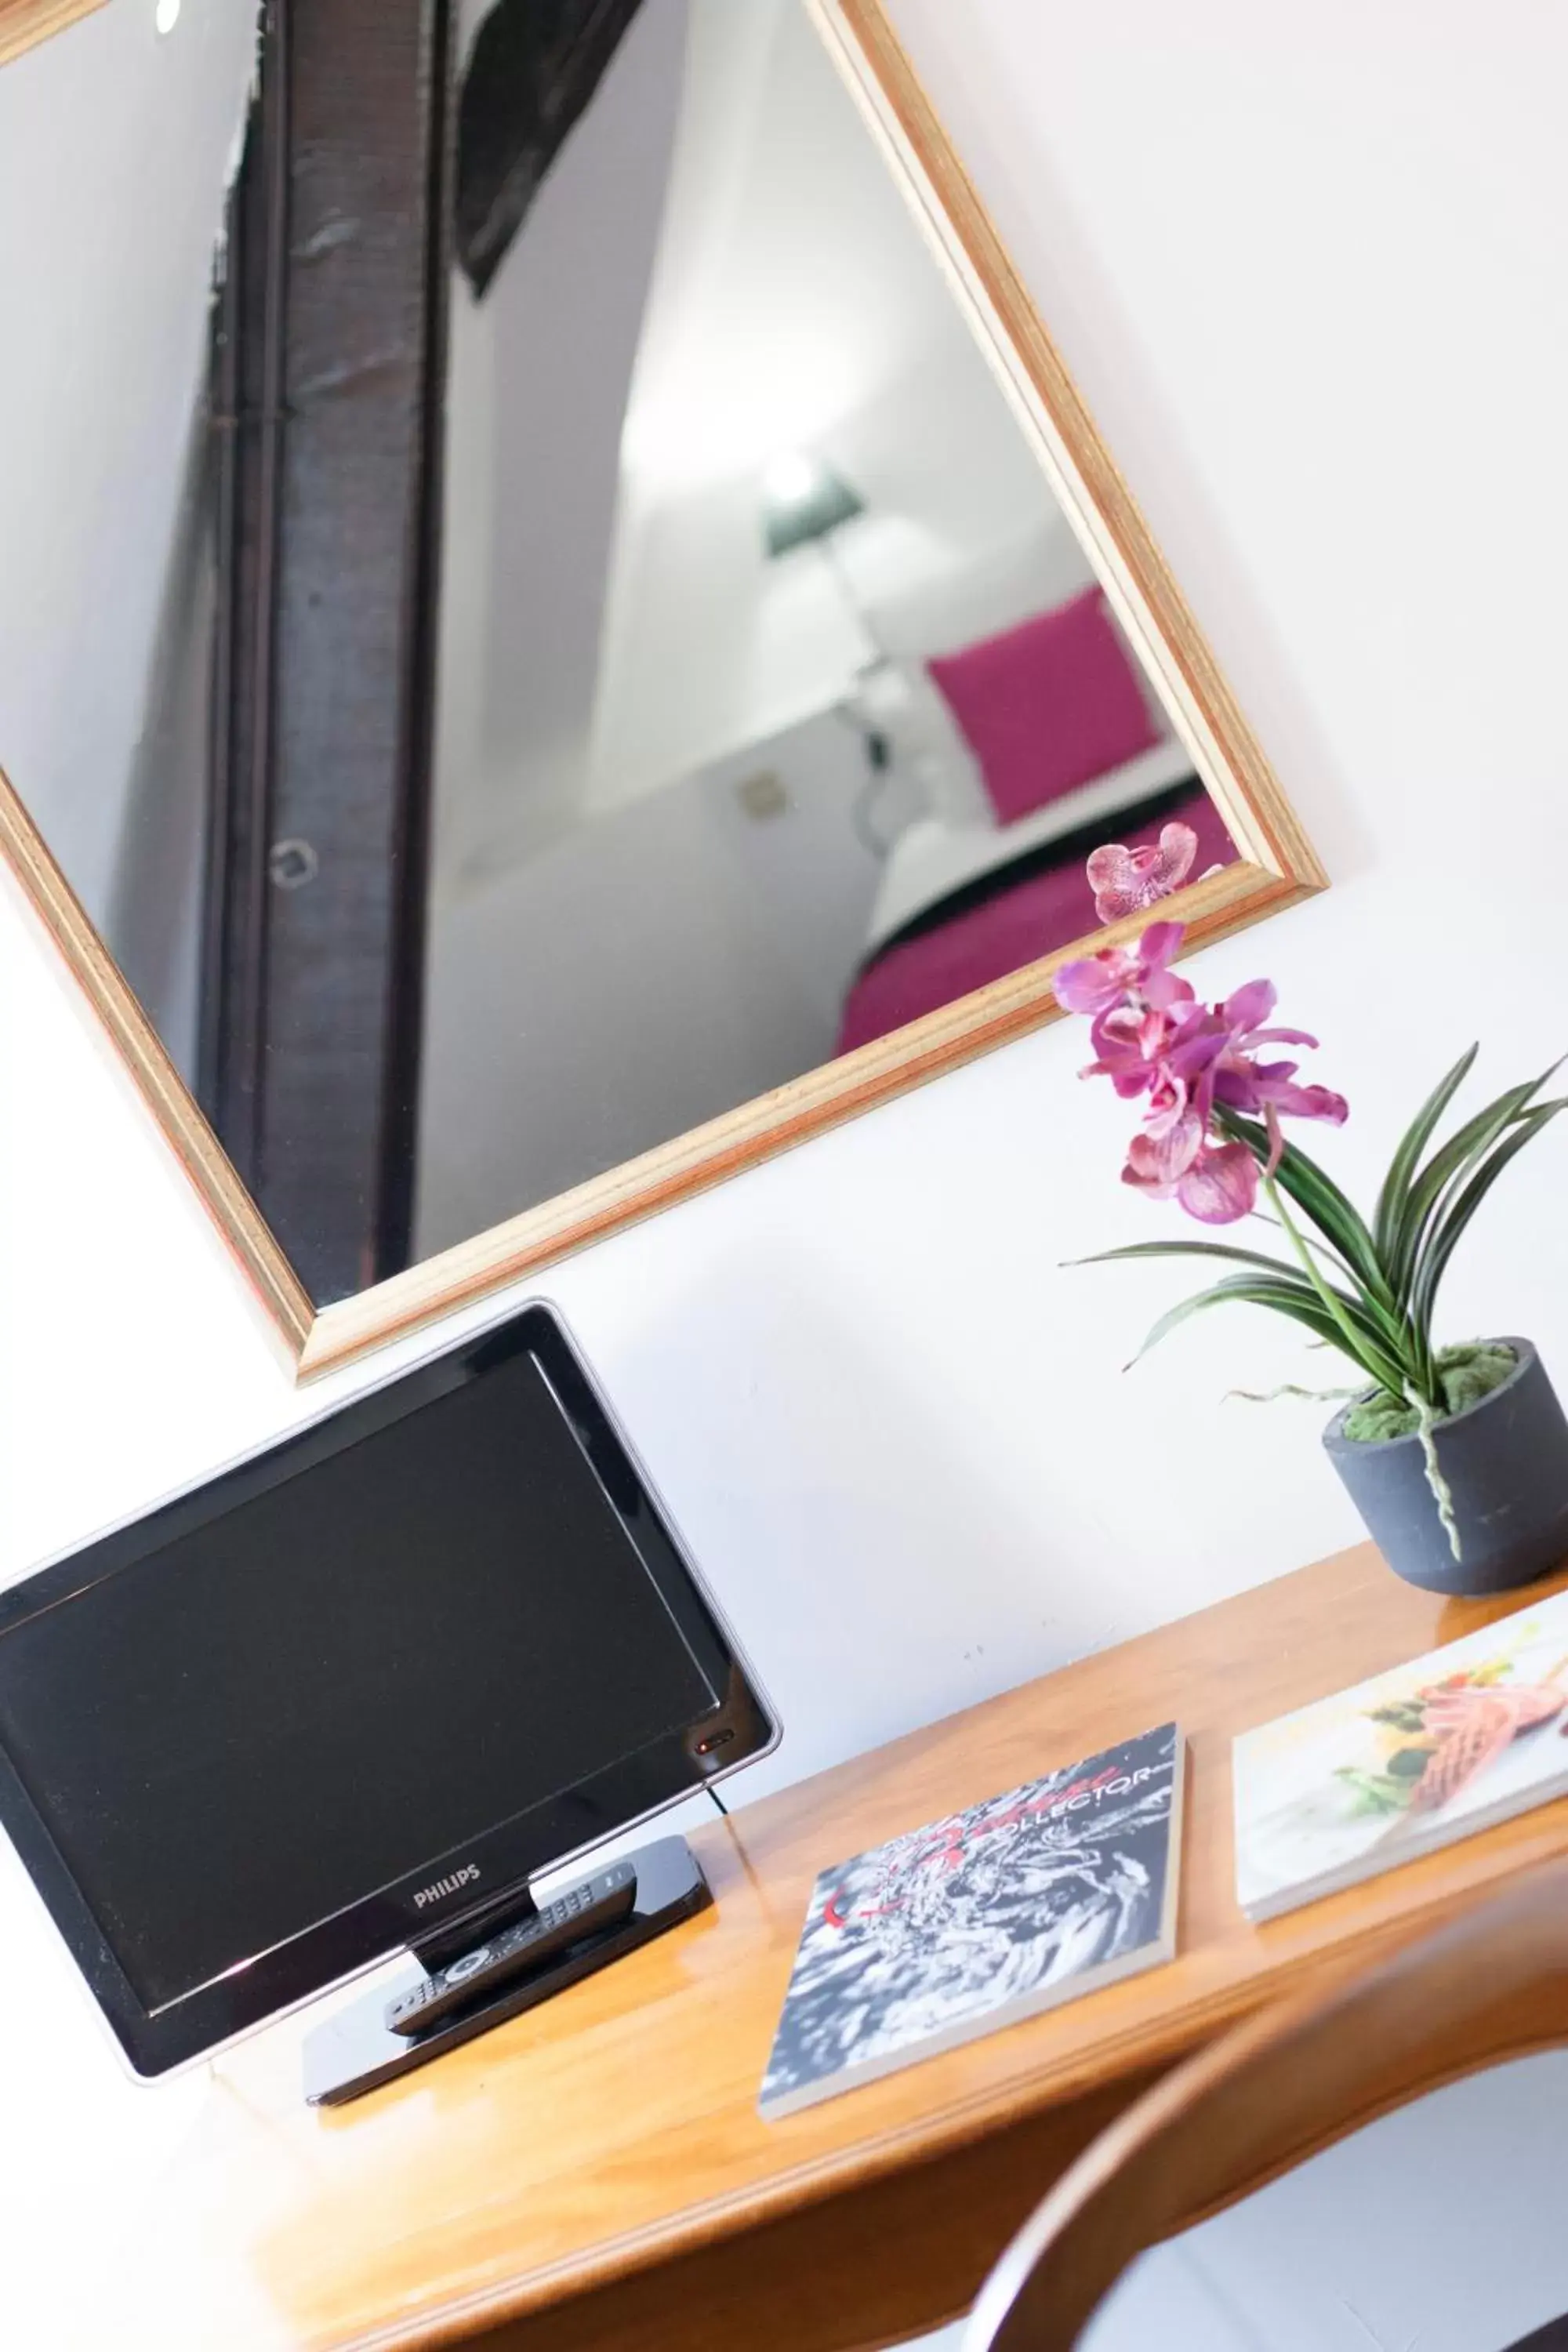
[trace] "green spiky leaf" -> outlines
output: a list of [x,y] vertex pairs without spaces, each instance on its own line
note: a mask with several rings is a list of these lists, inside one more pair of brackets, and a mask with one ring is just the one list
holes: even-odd
[[1438,1285],[1460,1238],[1488,1192],[1514,1157],[1568,1104],[1567,1097],[1534,1108],[1511,1123],[1512,1129],[1497,1141],[1440,1216],[1419,1256],[1413,1281],[1412,1315],[1419,1328],[1428,1329]]
[[[1233,1244],[1182,1240],[1131,1244],[1102,1252],[1072,1263],[1081,1265],[1132,1260],[1194,1256],[1242,1264],[1298,1291],[1301,1297],[1321,1307],[1331,1324],[1335,1307],[1355,1325],[1358,1342],[1391,1356],[1386,1334],[1363,1297],[1332,1285],[1308,1279],[1299,1266],[1264,1254],[1251,1252]],[[1344,1346],[1342,1334],[1336,1328],[1334,1343]]]
[[1369,1377],[1384,1386],[1385,1382],[1366,1359],[1352,1349],[1327,1308],[1305,1283],[1293,1284],[1258,1276],[1237,1275],[1176,1304],[1156,1321],[1132,1361],[1137,1362],[1174,1328],[1205,1308],[1223,1303],[1246,1303],[1266,1307],[1303,1325],[1318,1338],[1351,1357]]
[[[1371,1232],[1351,1201],[1314,1161],[1292,1144],[1285,1145],[1275,1179],[1333,1248],[1367,1295],[1393,1315],[1396,1303],[1380,1262]],[[1215,1112],[1215,1124],[1228,1136],[1247,1145],[1261,1169],[1268,1166],[1272,1149],[1267,1129],[1258,1122],[1222,1108]]]
[[1390,1246],[1389,1271],[1397,1302],[1402,1308],[1409,1304],[1424,1239],[1447,1192],[1462,1183],[1468,1172],[1510,1127],[1527,1116],[1530,1101],[1561,1064],[1554,1064],[1533,1079],[1506,1090],[1467,1122],[1433,1157],[1409,1187]]
[[1236,1262],[1297,1283],[1301,1279],[1299,1268],[1285,1260],[1230,1244],[1192,1240],[1169,1240],[1122,1245],[1067,1263],[1079,1265],[1144,1259],[1194,1256]]
[[1422,1368],[1411,1332],[1389,1315],[1378,1298],[1359,1288],[1354,1300],[1346,1299],[1327,1281],[1288,1206],[1277,1179],[1265,1175],[1265,1182],[1297,1255],[1306,1280],[1342,1334],[1342,1344],[1393,1394],[1404,1394],[1412,1378],[1419,1384]]
[[1480,1049],[1474,1043],[1450,1069],[1422,1107],[1401,1140],[1382,1187],[1374,1213],[1373,1240],[1381,1264],[1389,1270],[1398,1225],[1424,1151],[1447,1107],[1473,1066]]

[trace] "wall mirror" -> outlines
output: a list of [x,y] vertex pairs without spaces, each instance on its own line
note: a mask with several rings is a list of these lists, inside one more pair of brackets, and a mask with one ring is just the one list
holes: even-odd
[[1049,1018],[1052,967],[1098,932],[1123,936],[1154,890],[1203,938],[1284,906],[1324,878],[875,0],[271,0],[245,156],[233,191],[205,381],[193,383],[188,495],[146,562],[163,621],[124,775],[69,782],[13,774],[0,821],[9,855],[301,1366],[313,1373]]

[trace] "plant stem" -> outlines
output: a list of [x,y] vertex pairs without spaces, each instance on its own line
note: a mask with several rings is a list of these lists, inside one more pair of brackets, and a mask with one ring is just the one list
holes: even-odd
[[[1315,1254],[1324,1260],[1351,1285],[1354,1286],[1358,1279],[1353,1269],[1341,1253],[1309,1234],[1304,1234],[1300,1237]],[[1256,1220],[1280,1230],[1279,1221],[1261,1211],[1255,1210],[1252,1213]]]
[[1310,1282],[1342,1334],[1344,1351],[1368,1372],[1377,1384],[1401,1403],[1408,1402],[1405,1370],[1354,1328],[1331,1286],[1323,1280],[1311,1253],[1294,1221],[1274,1177],[1264,1176],[1264,1187]]

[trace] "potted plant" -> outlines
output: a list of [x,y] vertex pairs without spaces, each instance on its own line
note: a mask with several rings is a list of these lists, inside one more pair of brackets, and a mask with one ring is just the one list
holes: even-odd
[[1140,1353],[1203,1308],[1238,1301],[1286,1314],[1356,1366],[1356,1387],[1319,1392],[1343,1402],[1323,1435],[1332,1463],[1390,1565],[1411,1583],[1454,1594],[1506,1591],[1568,1560],[1568,1423],[1534,1346],[1512,1336],[1438,1347],[1432,1328],[1439,1285],[1460,1237],[1504,1168],[1568,1103],[1568,1097],[1541,1099],[1551,1072],[1510,1088],[1438,1142],[1436,1131],[1478,1055],[1470,1046],[1422,1106],[1396,1149],[1369,1220],[1310,1156],[1283,1139],[1282,1118],[1343,1124],[1347,1103],[1323,1086],[1299,1084],[1297,1061],[1263,1057],[1274,1046],[1315,1047],[1307,1033],[1271,1025],[1277,991],[1261,979],[1209,1006],[1170,968],[1184,934],[1181,924],[1155,922],[1133,948],[1111,948],[1064,966],[1054,983],[1061,1005],[1091,1020],[1095,1059],[1082,1075],[1109,1077],[1120,1097],[1143,1105],[1121,1181],[1213,1227],[1268,1217],[1279,1237],[1270,1249],[1195,1239],[1159,1240],[1106,1252],[1091,1262],[1184,1255],[1227,1262],[1235,1270],[1160,1318]]

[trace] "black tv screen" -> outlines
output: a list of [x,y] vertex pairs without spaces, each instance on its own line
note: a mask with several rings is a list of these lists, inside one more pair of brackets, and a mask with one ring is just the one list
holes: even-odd
[[[554,1318],[536,1307],[498,1332],[406,1376],[0,1596],[0,1810],[135,2064],[157,2072],[380,1956],[761,1751],[773,1730],[666,1520]],[[719,1746],[700,1736],[722,1717]]]

